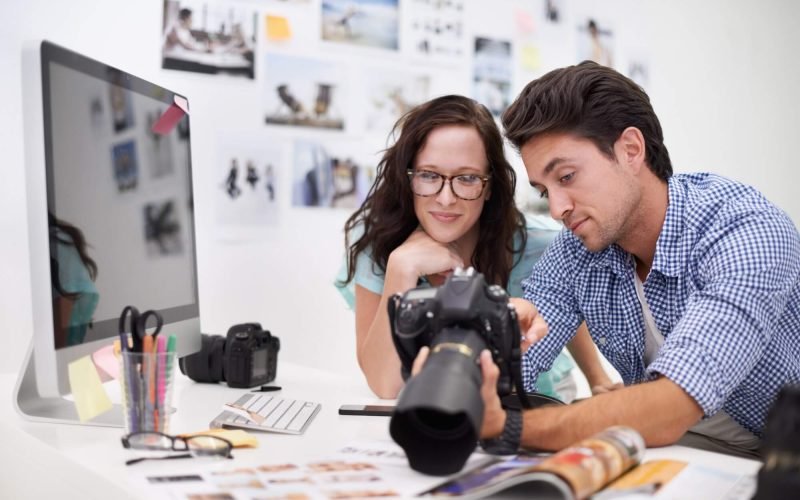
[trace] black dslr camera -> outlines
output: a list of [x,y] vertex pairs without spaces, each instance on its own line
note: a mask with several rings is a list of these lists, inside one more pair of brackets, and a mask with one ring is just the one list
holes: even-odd
[[409,380],[400,396],[390,423],[390,435],[406,452],[412,469],[428,474],[443,475],[460,471],[477,444],[482,423],[484,407],[480,392],[482,380],[479,356],[482,349],[489,349],[500,370],[497,388],[500,397],[509,395],[515,387],[522,407],[530,407],[523,388],[521,372],[521,337],[516,313],[504,289],[496,285],[488,285],[482,275],[470,268],[465,271],[458,268],[439,288],[423,287],[409,290],[403,295],[395,294],[389,302],[388,309],[393,341],[401,361],[403,378],[408,379],[414,359],[422,346],[430,346],[430,354],[421,372]]
[[202,335],[202,345],[200,351],[180,359],[179,364],[181,372],[196,382],[215,383],[225,380],[230,388],[247,388],[267,383],[275,379],[277,370],[277,358],[280,347],[280,341],[268,331],[262,329],[260,323],[246,323],[232,326],[225,337],[217,335]]

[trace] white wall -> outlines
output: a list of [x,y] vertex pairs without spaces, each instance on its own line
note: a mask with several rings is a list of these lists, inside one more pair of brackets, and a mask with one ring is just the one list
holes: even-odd
[[[201,310],[203,330],[222,334],[231,323],[258,320],[282,339],[281,359],[306,360],[323,367],[357,371],[353,349],[353,318],[331,285],[342,254],[341,229],[347,212],[282,207],[279,225],[264,229],[257,241],[222,242],[215,227],[212,187],[219,182],[214,169],[217,138],[231,123],[250,124],[267,141],[281,143],[289,138],[286,131],[263,132],[258,114],[262,86],[253,81],[160,70],[161,1],[75,0],[67,2],[8,0],[0,4],[0,18],[6,19],[0,34],[0,95],[4,96],[0,133],[3,172],[0,184],[0,275],[3,285],[0,295],[0,371],[16,372],[31,333],[29,271],[25,206],[20,63],[21,47],[24,41],[43,37],[183,93],[191,100]],[[795,49],[800,46],[800,3],[789,0],[690,1],[686,0],[623,0],[563,2],[566,21],[574,26],[588,14],[612,21],[616,47],[647,57],[651,72],[647,87],[663,127],[676,171],[711,170],[754,185],[800,222],[800,201],[795,193],[800,180],[794,148],[800,133],[800,104],[795,96],[800,86],[800,68]],[[467,27],[471,33],[511,38],[514,9],[532,2],[468,0]],[[449,75],[434,91],[469,92],[469,67],[441,69]],[[574,41],[567,39],[543,59],[547,65],[571,63]],[[249,2],[261,11],[286,7],[278,2]],[[532,75],[519,74],[515,92]],[[330,57],[329,48],[319,57]]]

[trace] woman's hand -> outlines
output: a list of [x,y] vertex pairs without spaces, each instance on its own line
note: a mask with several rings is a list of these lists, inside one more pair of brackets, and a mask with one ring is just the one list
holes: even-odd
[[[409,273],[413,272],[416,277],[439,275],[445,277],[457,267],[464,267],[465,263],[458,253],[455,243],[443,244],[430,237],[422,228],[418,228],[401,245],[391,252],[389,259],[391,266],[401,269]],[[431,283],[436,286],[441,283]]]
[[538,314],[536,307],[530,302],[521,298],[511,297],[508,302],[513,305],[516,311],[520,328],[521,336],[521,347],[523,354],[533,343],[537,342],[546,336],[548,332],[548,326],[542,316]]

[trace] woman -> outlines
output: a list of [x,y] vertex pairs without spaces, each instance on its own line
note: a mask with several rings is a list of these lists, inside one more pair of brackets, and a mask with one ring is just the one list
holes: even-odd
[[[491,114],[483,105],[462,96],[444,96],[418,106],[402,117],[392,130],[398,141],[386,150],[378,168],[377,178],[364,203],[346,222],[346,264],[337,285],[356,313],[357,359],[371,389],[381,398],[395,398],[403,384],[398,357],[391,339],[387,308],[389,297],[424,283],[439,287],[454,268],[472,266],[485,275],[487,282],[502,285],[513,296],[521,296],[521,280],[528,276],[532,265],[556,233],[531,227],[514,203],[515,173],[504,155],[502,138]],[[602,369],[587,331],[583,325],[569,348],[592,385],[607,385],[609,381]],[[556,386],[564,381],[574,365],[562,352],[550,372],[539,377],[539,391],[558,397]],[[354,292],[348,293],[350,283],[355,283]]]

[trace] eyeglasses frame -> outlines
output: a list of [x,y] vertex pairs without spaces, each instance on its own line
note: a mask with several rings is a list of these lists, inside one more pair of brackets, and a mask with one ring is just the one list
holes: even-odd
[[[157,435],[171,439],[171,449],[153,449],[148,451],[173,451],[192,452],[188,442],[193,439],[198,438],[209,438],[221,441],[228,445],[228,448],[224,454],[220,453],[218,454],[224,458],[231,458],[231,452],[234,446],[232,442],[224,438],[218,436],[200,435],[186,437],[178,436],[174,436],[158,431],[143,431],[127,434],[121,438],[123,447],[127,449],[142,450],[146,449],[132,447],[130,441],[130,437],[138,435]],[[176,448],[176,442],[183,442],[185,448]]]
[[[413,187],[413,181],[414,175],[418,172],[413,169],[407,169],[407,173],[409,180],[412,184],[412,191],[415,196],[425,197],[438,196],[444,188],[445,184],[449,184],[452,194],[458,199],[466,201],[473,201],[479,199],[483,194],[487,184],[491,177],[490,174],[483,175],[477,174],[460,174],[451,176],[447,176],[434,171],[425,170],[423,171],[439,175],[442,180],[440,187],[435,193],[425,195],[414,192]],[[480,193],[474,198],[465,198],[457,194],[453,188],[452,179],[459,177],[464,175],[473,175],[477,177],[481,180],[482,184]]]

